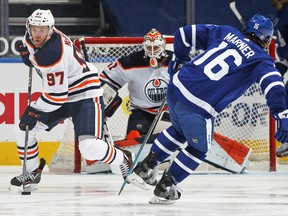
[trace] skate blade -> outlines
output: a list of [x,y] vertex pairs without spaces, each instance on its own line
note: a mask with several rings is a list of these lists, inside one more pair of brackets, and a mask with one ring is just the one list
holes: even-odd
[[173,200],[168,200],[163,198],[157,197],[159,196],[154,196],[154,197],[150,199],[149,204],[164,205],[170,205],[175,203],[177,201]]
[[132,172],[129,176],[128,175],[126,179],[127,181],[128,182],[140,188],[148,191],[149,190],[154,188],[154,186],[147,184],[143,179],[133,172],[133,174]]
[[32,184],[25,186],[25,187],[24,191],[22,186],[23,185],[19,186],[10,185],[9,190],[11,193],[12,194],[20,194],[25,191],[26,192],[30,192],[34,191],[38,189],[38,185],[36,184]]

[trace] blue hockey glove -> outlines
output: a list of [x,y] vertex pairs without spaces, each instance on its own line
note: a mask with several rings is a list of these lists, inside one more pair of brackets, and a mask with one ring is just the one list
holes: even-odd
[[33,129],[35,126],[40,117],[43,112],[41,111],[39,111],[34,108],[28,105],[24,113],[21,118],[19,125],[20,130],[25,131],[27,126],[29,127],[29,131]]
[[23,61],[23,63],[29,67],[32,66],[32,65],[29,59],[29,52],[27,48],[27,47],[24,46],[22,42],[23,41],[17,41],[15,45],[16,50],[18,51]]
[[282,143],[288,142],[288,111],[287,109],[282,112],[274,115],[273,115],[274,117],[277,121],[277,130],[275,134],[275,139]]

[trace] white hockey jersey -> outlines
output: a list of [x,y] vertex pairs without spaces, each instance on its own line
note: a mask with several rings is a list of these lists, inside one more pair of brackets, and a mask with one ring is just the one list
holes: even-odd
[[157,69],[150,67],[148,58],[144,58],[144,51],[143,50],[131,54],[127,56],[123,57],[112,63],[105,68],[100,76],[100,80],[104,82],[108,83],[113,87],[118,90],[122,87],[127,83],[128,84],[128,88],[131,106],[131,109],[141,109],[146,111],[150,113],[156,113],[166,95],[168,83],[169,83],[168,64],[171,59],[172,55],[172,51],[166,51],[169,56],[161,63],[161,67],[157,68]]
[[26,32],[23,43],[26,44],[30,54],[29,58],[37,72],[42,78],[42,83],[44,91],[37,101],[30,105],[38,110],[46,112],[51,112],[61,107],[65,103],[78,101],[89,98],[94,98],[103,94],[103,90],[100,85],[98,70],[95,66],[85,61],[77,49],[69,38],[61,32],[55,29],[55,30],[50,39],[39,49],[34,46]]

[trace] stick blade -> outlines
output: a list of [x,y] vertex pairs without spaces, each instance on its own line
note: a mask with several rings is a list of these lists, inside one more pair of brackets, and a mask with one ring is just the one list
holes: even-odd
[[23,191],[22,190],[21,195],[31,195],[31,192],[27,191]]

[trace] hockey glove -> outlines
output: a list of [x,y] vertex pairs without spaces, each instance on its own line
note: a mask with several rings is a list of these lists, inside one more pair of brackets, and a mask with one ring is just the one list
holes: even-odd
[[274,115],[273,115],[274,117],[277,121],[277,130],[275,134],[275,139],[282,143],[288,142],[288,111],[287,109],[282,112]]
[[29,127],[29,131],[33,129],[35,126],[40,117],[43,112],[41,111],[39,111],[34,108],[30,106],[28,106],[25,111],[21,118],[19,125],[20,130],[25,131],[27,126]]
[[22,42],[23,41],[17,41],[15,45],[16,49],[19,53],[23,61],[23,63],[29,67],[32,66],[32,65],[29,59],[29,52],[27,48],[27,47],[24,46]]

